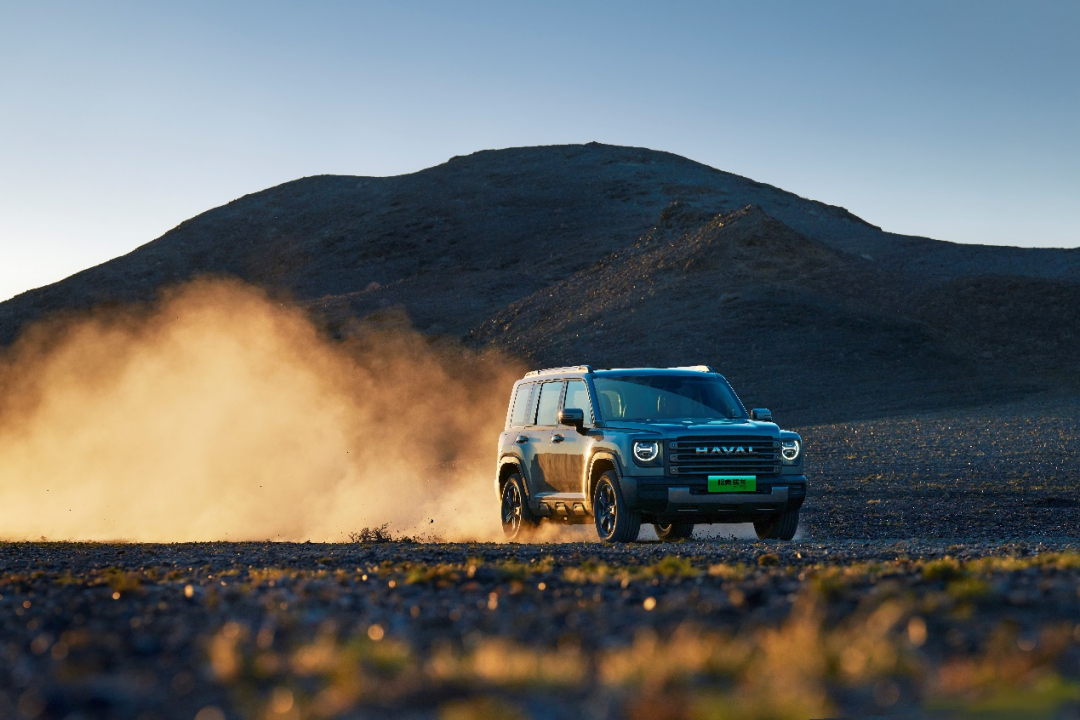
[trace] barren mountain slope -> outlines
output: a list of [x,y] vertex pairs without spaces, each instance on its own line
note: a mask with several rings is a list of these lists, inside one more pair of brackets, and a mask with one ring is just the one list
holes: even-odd
[[[1059,367],[1071,363],[1080,347],[1076,334],[1052,331],[1052,326],[1075,318],[1080,297],[1080,284],[1013,278],[1014,288],[1005,287],[999,278],[973,278],[961,287],[913,293],[908,276],[884,270],[875,262],[843,252],[801,235],[754,206],[716,217],[677,206],[667,213],[664,221],[627,251],[602,259],[590,268],[514,304],[472,332],[471,342],[499,346],[543,366],[588,362],[602,366],[670,365],[702,362],[719,366],[751,404],[785,408],[785,422],[815,422],[1000,399],[1050,381],[1045,373],[1018,377],[1018,359],[1026,372],[1044,359],[1035,338],[1050,341]],[[1034,285],[1041,286],[1038,295],[1026,293]],[[1057,304],[1029,298],[1057,298]]]
[[324,176],[307,178],[256,193],[197,216],[128,255],[0,304],[0,347],[11,342],[28,322],[51,313],[154,298],[160,289],[205,273],[238,277],[306,305],[332,334],[346,334],[353,318],[381,315],[413,324],[427,333],[463,337],[475,344],[493,343],[543,364],[589,362],[597,365],[719,363],[750,401],[782,406],[801,423],[990,401],[1055,386],[1077,374],[1080,250],[1031,250],[963,245],[888,234],[842,210],[667,153],[594,144],[482,151],[411,175],[383,178]]
[[104,302],[151,299],[159,288],[205,273],[234,275],[311,304],[336,323],[388,307],[404,307],[419,328],[460,335],[511,303],[591,265],[598,258],[627,247],[649,229],[672,201],[715,214],[754,204],[807,237],[855,254],[870,256],[883,270],[915,269],[911,283],[989,273],[1080,278],[1080,252],[963,246],[884,233],[840,208],[829,206],[668,153],[592,143],[585,145],[520,148],[475,153],[414,174],[383,178],[324,176],[302,179],[244,197],[195,217],[130,254],[0,304],[0,345],[10,342],[25,323],[46,312],[81,309]]

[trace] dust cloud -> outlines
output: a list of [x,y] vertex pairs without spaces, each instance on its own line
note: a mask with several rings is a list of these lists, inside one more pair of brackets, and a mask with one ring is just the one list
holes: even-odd
[[233,281],[203,280],[174,289],[151,307],[116,309],[77,319],[50,321],[32,328],[0,358],[0,538],[13,539],[172,541],[243,540],[343,540],[360,529],[389,523],[391,532],[456,540],[501,539],[493,481],[496,438],[502,427],[511,385],[525,370],[506,358],[430,341],[412,330],[361,328],[346,341],[327,341],[300,309],[273,301],[260,291]]

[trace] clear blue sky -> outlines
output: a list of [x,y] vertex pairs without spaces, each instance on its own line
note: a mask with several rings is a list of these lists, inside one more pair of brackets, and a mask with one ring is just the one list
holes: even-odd
[[315,173],[388,175],[412,172],[479,149],[593,141],[663,149],[845,208],[888,230],[963,242],[1066,247],[1080,246],[1080,2],[900,1],[802,2],[406,2],[52,2],[0,0],[0,300],[129,251],[199,212],[268,186]]

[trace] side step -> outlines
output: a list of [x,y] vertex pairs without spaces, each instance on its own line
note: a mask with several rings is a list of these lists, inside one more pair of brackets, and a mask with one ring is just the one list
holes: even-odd
[[531,499],[530,504],[531,508],[536,515],[542,517],[586,517],[588,513],[585,507],[585,496],[581,493],[553,493],[539,493]]

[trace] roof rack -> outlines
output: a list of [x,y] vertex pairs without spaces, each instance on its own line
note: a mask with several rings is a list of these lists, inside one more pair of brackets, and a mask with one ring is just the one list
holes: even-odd
[[668,369],[683,370],[690,370],[694,371],[710,373],[714,373],[715,371],[711,366],[705,365],[695,365],[691,366],[687,366],[673,367]]
[[525,377],[570,372],[580,372],[591,373],[593,368],[589,365],[579,365],[577,366],[572,366],[549,368],[531,371],[526,373]]

